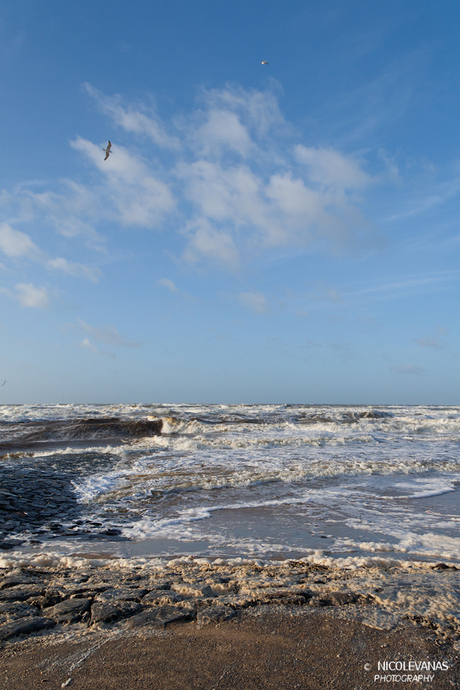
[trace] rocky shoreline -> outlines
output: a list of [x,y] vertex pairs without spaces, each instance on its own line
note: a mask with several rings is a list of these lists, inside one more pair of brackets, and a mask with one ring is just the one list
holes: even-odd
[[0,551],[7,551],[17,548],[23,544],[37,545],[54,538],[71,538],[82,537],[86,540],[120,540],[121,530],[111,524],[101,522],[85,515],[84,508],[78,504],[71,482],[72,474],[39,468],[16,468],[0,467]]
[[[413,564],[345,569],[300,561],[269,563],[196,559],[185,557],[159,563],[155,560],[129,563],[120,559],[102,562],[81,559],[73,564],[66,558],[61,565],[20,565],[20,561],[0,569],[0,643],[9,644],[29,635],[76,633],[115,629],[160,628],[177,621],[194,622],[200,625],[227,620],[250,608],[282,607],[294,615],[302,610],[327,607],[339,617],[357,620],[376,628],[393,629],[404,621],[428,628],[435,639],[447,640],[460,648],[460,569],[442,564]],[[404,598],[410,590],[413,599]]]

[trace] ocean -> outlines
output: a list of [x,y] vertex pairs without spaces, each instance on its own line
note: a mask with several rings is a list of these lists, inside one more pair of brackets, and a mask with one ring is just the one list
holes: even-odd
[[[43,551],[60,555],[97,554],[113,557],[192,556],[210,558],[294,559],[309,556],[360,562],[369,558],[460,562],[460,407],[390,405],[386,406],[155,404],[57,405],[5,405],[0,407],[0,465],[4,486],[0,486],[0,498],[11,496],[8,481],[19,477],[25,488],[39,477],[41,490],[34,490],[35,511],[24,508],[24,514],[2,523],[14,553],[26,556]],[[50,499],[47,487],[62,486],[64,481],[74,503]]]

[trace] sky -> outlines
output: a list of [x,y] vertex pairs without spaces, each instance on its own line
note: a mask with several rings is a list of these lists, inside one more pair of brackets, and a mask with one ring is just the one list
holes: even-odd
[[[460,404],[460,225],[460,82],[459,5],[457,0],[376,0],[248,1],[171,0],[167,3],[138,0],[3,0],[0,14],[0,404],[41,403],[161,403]],[[110,157],[104,160],[108,139],[113,143]]]

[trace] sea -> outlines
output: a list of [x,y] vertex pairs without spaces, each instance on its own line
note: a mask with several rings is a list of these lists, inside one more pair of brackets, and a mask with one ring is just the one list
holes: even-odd
[[391,559],[460,562],[460,406],[358,406],[277,404],[254,405],[194,404],[0,405],[0,466],[19,473],[47,472],[51,484],[54,476],[66,476],[76,499],[77,512],[59,514],[60,529],[52,531],[44,524],[39,535],[26,528],[14,536],[21,542],[16,551],[31,554],[44,550],[60,555],[99,554],[114,558],[191,556],[209,558],[297,559],[314,554],[335,559],[355,559],[378,556]]

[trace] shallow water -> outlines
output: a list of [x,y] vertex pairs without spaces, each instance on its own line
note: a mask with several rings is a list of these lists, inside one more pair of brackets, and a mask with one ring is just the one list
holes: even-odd
[[460,407],[397,406],[207,405],[167,405],[53,405],[0,407],[1,463],[8,467],[28,467],[67,474],[77,496],[80,520],[100,522],[103,527],[119,528],[121,538],[112,541],[77,534],[69,539],[69,530],[75,529],[75,517],[59,516],[68,533],[61,535],[41,533],[39,545],[27,543],[35,536],[26,530],[21,533],[23,552],[45,548],[64,553],[100,550],[126,556],[189,554],[209,556],[301,557],[320,550],[333,556],[380,554],[390,557],[460,560]]

